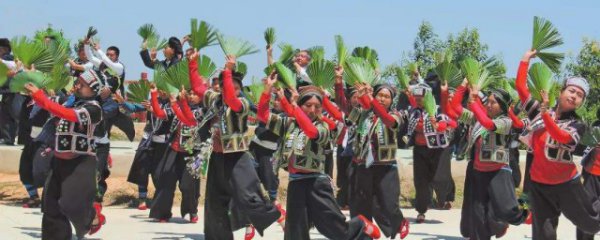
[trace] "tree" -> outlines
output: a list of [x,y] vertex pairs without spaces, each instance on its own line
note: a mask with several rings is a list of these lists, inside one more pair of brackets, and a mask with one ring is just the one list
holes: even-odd
[[580,76],[587,79],[590,85],[590,93],[586,98],[585,105],[578,112],[586,121],[590,122],[596,119],[596,112],[599,107],[598,102],[600,99],[600,44],[599,40],[583,38],[583,46],[575,60],[567,65],[567,74],[571,76]]
[[470,29],[466,27],[463,31],[459,32],[456,38],[452,34],[448,36],[447,45],[453,52],[455,61],[461,61],[467,57],[471,57],[479,61],[484,61],[488,58],[486,53],[488,49],[488,45],[484,43],[480,42],[480,39],[478,29],[474,28]]
[[418,63],[421,73],[425,73],[431,69],[435,66],[435,53],[442,51],[445,47],[443,43],[439,38],[437,34],[434,33],[432,25],[429,22],[423,21],[419,27],[418,31],[417,36],[414,41],[413,47],[413,51],[411,54],[411,60]]

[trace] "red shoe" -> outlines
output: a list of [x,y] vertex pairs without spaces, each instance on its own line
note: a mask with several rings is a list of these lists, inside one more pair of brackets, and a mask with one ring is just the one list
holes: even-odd
[[146,201],[141,201],[138,206],[138,208],[137,206],[138,210],[147,210],[147,206],[145,202]]
[[[252,240],[254,238],[255,234],[255,228],[251,225],[250,225],[246,227],[246,232],[244,238],[246,240]],[[249,227],[251,231],[249,233],[248,231]]]
[[381,236],[381,234],[379,228],[364,216],[359,214],[358,217],[363,223],[364,224],[363,231],[363,232],[371,238],[375,239],[379,239]]
[[99,203],[94,203],[93,207],[94,207],[96,213],[96,217],[98,220],[98,224],[94,225],[91,226],[89,233],[89,235],[92,235],[99,231],[104,224],[106,223],[106,219],[104,215],[101,213],[102,207],[103,206]]
[[281,205],[282,204],[277,204],[275,205],[278,210],[279,211],[281,216],[280,217],[277,221],[282,227],[283,229],[285,225],[286,216],[286,212]]
[[40,207],[41,203],[40,199],[37,197],[33,197],[35,198],[30,198],[25,201],[24,202],[22,205],[23,208],[36,208]]
[[403,219],[401,223],[400,229],[399,234],[400,232],[400,238],[403,239],[409,234],[409,221],[407,219]]
[[199,218],[197,214],[190,214],[190,223],[197,223],[199,220]]
[[419,223],[424,223],[425,221],[425,215],[423,214],[418,214],[417,218],[415,222],[421,224]]
[[529,211],[526,219],[524,223],[528,225],[531,225],[532,223],[532,213],[533,212]]
[[158,219],[156,219],[154,220],[160,223],[166,223],[170,220],[167,218],[162,218]]
[[509,225],[507,224],[503,231],[495,235],[495,238],[498,239],[502,237],[506,234],[509,227]]

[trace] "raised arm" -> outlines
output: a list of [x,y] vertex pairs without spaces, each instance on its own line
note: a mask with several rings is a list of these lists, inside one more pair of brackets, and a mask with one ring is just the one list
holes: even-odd
[[177,102],[173,96],[170,101],[172,109],[177,118],[185,125],[190,126],[195,126],[196,123],[197,125],[196,121],[190,121],[182,111],[182,110]]
[[151,59],[150,54],[148,49],[142,49],[140,52],[140,57],[141,57],[143,62],[145,66],[151,69],[154,69],[154,61]]
[[37,105],[46,110],[52,114],[60,118],[65,119],[71,122],[78,122],[79,120],[76,113],[74,109],[65,107],[57,103],[52,101],[46,96],[44,92],[36,88],[26,87],[29,85],[34,86],[29,84],[25,86],[28,90],[31,88],[30,92],[33,100],[35,101]]
[[223,72],[223,100],[234,112],[238,113],[242,111],[243,106],[241,100],[236,96],[233,82],[232,73],[233,69],[235,65],[235,56],[228,56],[227,58],[225,70]]
[[343,121],[343,117],[342,114],[339,109],[335,106],[333,104],[329,99],[329,97],[325,96],[323,98],[323,106],[328,113],[336,120],[339,121]]
[[113,62],[101,49],[97,49],[96,52],[98,54],[96,55],[100,57],[102,62],[109,68],[119,75],[122,75],[124,71],[124,67],[121,63],[117,62]]
[[487,115],[487,113],[483,106],[483,105],[479,99],[478,98],[471,103],[470,103],[469,107],[473,113],[478,122],[485,128],[490,131],[495,131],[496,127],[492,119],[490,119]]
[[523,121],[515,114],[512,106],[511,106],[508,111],[508,114],[510,118],[512,121],[512,127],[517,129],[521,129],[525,126]]
[[527,76],[529,64],[530,59],[535,57],[535,54],[538,52],[535,50],[531,51],[527,51],[520,62],[515,83],[515,86],[518,93],[520,99],[522,103],[525,103],[529,100],[530,94],[527,84]]
[[196,51],[190,56],[189,60],[188,69],[190,79],[190,83],[192,90],[197,95],[202,99],[203,99],[205,93],[208,88],[203,79],[198,72],[198,59],[199,55],[197,51]]
[[89,44],[85,44],[84,47],[84,52],[88,60],[97,68],[99,68],[102,62],[102,61],[93,54],[91,46]]
[[334,99],[337,105],[341,108],[343,112],[347,115],[351,112],[348,106],[348,102],[345,93],[343,79],[343,72],[344,70],[342,66],[337,66],[335,70],[335,80],[334,89],[336,94],[335,95],[335,99]]
[[466,86],[467,84],[466,79],[457,89],[452,100],[451,101],[451,106],[458,117],[459,116],[461,115],[463,110],[462,103],[465,93],[467,89]]
[[270,115],[270,111],[269,104],[271,96],[272,88],[273,84],[276,82],[277,76],[276,74],[271,74],[264,82],[265,87],[260,97],[257,109],[257,117],[259,121],[265,124],[269,121]]
[[152,89],[154,90],[151,90],[151,104],[153,112],[157,118],[162,119],[166,119],[167,117],[167,115],[165,111],[161,108],[159,103],[158,100],[158,93],[156,89]]

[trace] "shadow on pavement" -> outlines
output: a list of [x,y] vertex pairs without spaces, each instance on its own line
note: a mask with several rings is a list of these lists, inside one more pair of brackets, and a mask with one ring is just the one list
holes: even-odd
[[432,234],[426,233],[414,232],[410,232],[408,236],[410,238],[411,234],[413,236],[421,236],[423,240],[438,240],[442,239],[447,240],[462,240],[465,238],[455,236],[441,235]]
[[187,234],[177,233],[159,232],[154,232],[155,234],[160,235],[172,235],[170,236],[153,238],[151,239],[158,240],[178,240],[183,238],[188,239],[199,240],[203,240],[205,239],[203,234]]
[[[421,224],[442,224],[443,222],[438,220],[432,219],[428,219],[426,218],[424,223],[420,223]],[[407,217],[406,219],[408,220],[411,225],[414,224],[419,224],[419,223],[415,223],[416,219],[416,218]]]
[[20,229],[22,232],[22,234],[29,236],[33,238],[41,238],[41,228],[31,227],[15,227],[16,229]]

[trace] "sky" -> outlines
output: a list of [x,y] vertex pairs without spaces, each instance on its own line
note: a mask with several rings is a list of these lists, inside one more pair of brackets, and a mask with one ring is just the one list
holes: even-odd
[[[262,50],[256,54],[239,58],[248,65],[248,76],[262,77],[262,70],[266,65],[265,41],[262,34],[267,27],[275,27],[278,43],[287,42],[298,48],[307,48],[317,45],[325,46],[327,57],[333,57],[335,53],[334,35],[341,34],[349,48],[366,45],[377,50],[382,66],[397,62],[412,49],[418,26],[424,21],[430,22],[438,35],[445,40],[449,34],[458,32],[467,27],[479,29],[481,41],[489,45],[488,55],[501,54],[507,67],[508,76],[515,76],[519,59],[531,44],[533,16],[541,16],[551,21],[561,33],[565,43],[555,50],[575,56],[581,47],[583,38],[600,39],[599,15],[600,1],[587,0],[581,1],[560,1],[556,0],[536,1],[460,1],[426,0],[416,1],[382,0],[375,1],[307,0],[300,1],[266,0],[243,1],[239,0],[219,1],[181,0],[177,1],[105,0],[92,2],[59,0],[30,0],[4,1],[0,8],[0,37],[12,37],[21,35],[32,36],[35,31],[47,27],[49,23],[55,28],[63,30],[68,38],[74,41],[85,35],[89,26],[97,27],[102,49],[112,45],[118,46],[121,51],[120,59],[126,67],[127,79],[137,79],[143,71],[152,72],[143,65],[139,53],[142,39],[135,33],[142,24],[152,23],[163,37],[173,36],[182,37],[190,32],[190,18],[207,21],[223,34],[249,40]],[[224,62],[224,54],[217,45],[202,50],[201,54],[206,54],[221,67]],[[280,51],[276,48],[274,54],[277,59]]]

